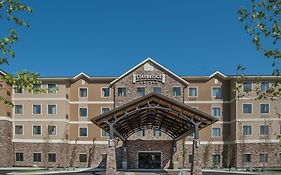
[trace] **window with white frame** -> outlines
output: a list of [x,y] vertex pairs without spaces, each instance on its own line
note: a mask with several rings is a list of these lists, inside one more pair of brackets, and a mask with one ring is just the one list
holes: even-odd
[[23,153],[16,153],[16,161],[24,161],[24,157]]
[[55,115],[57,112],[57,105],[48,105],[48,114],[51,115]]
[[41,153],[33,153],[33,161],[36,162],[41,162]]
[[260,125],[260,135],[268,135],[269,133],[269,125]]
[[153,92],[160,94],[161,94],[161,87],[153,87]]
[[252,126],[250,125],[244,125],[243,128],[243,135],[248,136],[248,135],[252,135]]
[[198,89],[195,87],[189,87],[188,90],[188,96],[191,97],[197,97],[198,95]]
[[18,94],[22,94],[23,93],[23,89],[18,87],[15,87],[14,90],[15,93]]
[[56,154],[54,153],[48,153],[48,162],[56,162]]
[[34,104],[33,107],[33,111],[32,109],[33,114],[41,114],[42,110],[41,112],[41,105],[37,104]]
[[107,98],[105,97],[110,97],[110,88],[102,88],[102,97]]
[[87,162],[87,154],[79,154],[79,162]]
[[266,153],[260,153],[260,162],[264,163],[268,162],[268,154]]
[[145,88],[143,87],[137,87],[137,95],[141,97],[145,95]]
[[269,114],[269,109],[270,111],[269,107],[269,104],[260,104],[260,113],[263,114]]
[[109,107],[103,107],[102,106],[101,111],[102,114],[107,112],[111,110],[110,109]]
[[102,129],[101,130],[101,136],[104,137],[109,136],[109,133]]
[[221,158],[219,154],[216,154],[212,155],[212,161],[213,165],[220,165],[220,163],[221,159],[220,161]]
[[117,95],[120,96],[126,96],[126,88],[124,87],[119,87],[117,90]]
[[23,125],[15,125],[15,134],[19,135],[23,135]]
[[88,128],[79,128],[79,136],[82,137],[87,137],[88,135]]
[[32,130],[33,130],[32,134],[33,132],[33,135],[41,135],[41,126],[39,125],[33,125]]
[[88,108],[86,107],[80,107],[79,110],[79,116],[82,117],[87,117],[88,115]]
[[261,90],[264,94],[265,93],[269,90],[269,82],[265,81],[261,82]]
[[251,92],[252,90],[252,82],[243,82],[243,92]]
[[219,107],[212,107],[212,115],[215,117],[221,117],[221,108]]
[[173,87],[173,96],[181,96],[181,87]]
[[47,86],[48,92],[50,94],[55,94],[57,91],[57,85],[53,83],[49,83]]
[[252,112],[252,104],[243,104],[243,114],[251,114]]
[[219,98],[221,97],[221,87],[212,87],[212,97]]
[[56,135],[56,131],[57,133],[56,129],[57,131],[56,126],[52,125],[53,126],[48,126],[48,135]]
[[221,135],[221,128],[212,128],[212,136],[215,137],[220,137]]
[[23,114],[23,105],[21,104],[17,104],[14,106],[14,110],[15,114]]
[[243,154],[243,162],[246,163],[250,163],[251,161],[251,154]]
[[88,89],[86,88],[79,88],[79,97],[84,97],[82,98],[88,97]]

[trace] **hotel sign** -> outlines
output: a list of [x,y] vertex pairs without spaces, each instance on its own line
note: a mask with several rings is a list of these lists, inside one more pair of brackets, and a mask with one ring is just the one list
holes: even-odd
[[134,84],[138,82],[141,84],[157,84],[158,82],[165,83],[165,74],[133,74],[133,82]]

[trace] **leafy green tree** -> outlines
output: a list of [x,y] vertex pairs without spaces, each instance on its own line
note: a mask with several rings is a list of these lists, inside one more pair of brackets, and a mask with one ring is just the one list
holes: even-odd
[[[239,14],[239,19],[243,24],[246,31],[250,36],[252,38],[252,42],[260,53],[267,58],[272,61],[272,69],[273,67],[272,75],[279,76],[281,73],[279,65],[279,60],[281,57],[281,47],[280,43],[281,35],[280,21],[281,13],[281,0],[250,0],[250,6],[240,8],[238,12]],[[271,86],[267,92],[263,92],[259,89],[256,89],[257,94],[259,99],[265,99],[277,97],[281,97],[281,87],[279,89],[280,81],[275,81]],[[241,74],[245,68],[240,65],[237,67],[240,77],[240,81],[248,78]],[[256,81],[259,83],[259,80]]]
[[[20,0],[0,0],[0,19],[4,22],[11,25],[16,27],[21,26],[30,27],[29,23],[24,20],[24,19],[20,17],[23,13],[32,13],[32,8],[20,2]],[[12,86],[16,88],[22,88],[26,91],[31,92],[31,91],[36,93],[44,90],[40,88],[37,88],[36,84],[42,83],[37,79],[39,74],[31,72],[25,71],[23,72],[16,72],[15,76],[8,74],[4,76],[0,76],[0,81],[3,81]],[[19,37],[18,33],[17,33],[16,29],[11,27],[11,29],[5,33],[5,31],[1,34],[2,38],[0,38],[0,65],[9,65],[10,59],[15,57],[15,52],[13,49],[13,45],[18,41]],[[0,96],[0,100],[7,104],[12,105],[11,101]]]

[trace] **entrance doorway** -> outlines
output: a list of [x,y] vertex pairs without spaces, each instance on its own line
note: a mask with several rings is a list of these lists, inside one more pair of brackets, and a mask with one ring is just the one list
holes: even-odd
[[159,152],[139,152],[138,156],[139,168],[142,169],[161,169],[161,153]]

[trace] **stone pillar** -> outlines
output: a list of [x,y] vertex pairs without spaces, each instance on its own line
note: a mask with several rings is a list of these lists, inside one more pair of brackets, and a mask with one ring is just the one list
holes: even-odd
[[199,143],[200,145],[200,140],[198,139],[194,139],[193,141],[192,160],[191,171],[191,175],[202,175],[202,154],[200,150]]
[[114,144],[114,140],[112,139],[110,139],[109,142],[109,146],[107,154],[106,172],[106,175],[113,175],[117,174],[116,159],[115,148]]
[[178,169],[179,167],[178,157],[177,144],[175,140],[173,140],[172,149],[171,147],[172,155],[171,160],[173,170],[174,169]]
[[127,162],[128,156],[128,151],[127,153],[128,149],[127,150],[128,146],[127,148],[127,143],[125,140],[123,143],[123,154],[122,165],[122,169],[125,170],[127,169],[128,160]]

